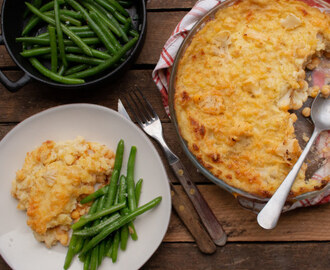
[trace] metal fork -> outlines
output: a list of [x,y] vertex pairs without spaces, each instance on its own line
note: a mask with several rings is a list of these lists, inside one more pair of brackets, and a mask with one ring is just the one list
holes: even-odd
[[170,149],[166,143],[163,136],[161,121],[149,102],[138,88],[136,91],[129,92],[128,97],[124,97],[129,109],[133,116],[140,126],[146,133],[157,141],[161,145],[164,152],[170,165],[181,184],[195,208],[201,220],[213,241],[216,245],[221,246],[225,244],[227,239],[226,235],[217,219],[198,189],[190,179],[188,172],[185,168],[180,160]]

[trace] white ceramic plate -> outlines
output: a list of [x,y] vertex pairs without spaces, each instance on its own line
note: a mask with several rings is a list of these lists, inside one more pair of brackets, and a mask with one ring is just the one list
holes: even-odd
[[[129,240],[126,252],[119,251],[117,263],[113,264],[108,258],[104,259],[99,269],[138,269],[147,261],[159,246],[166,232],[169,223],[171,208],[170,190],[165,169],[157,152],[147,136],[131,122],[127,120],[113,110],[100,106],[88,104],[73,104],[56,107],[37,114],[25,120],[8,133],[0,143],[0,243],[0,253],[8,264],[15,270],[30,270],[40,269],[55,270],[62,269],[67,249],[59,244],[51,249],[47,249],[45,245],[38,242],[34,237],[32,231],[26,224],[26,212],[17,209],[17,200],[10,196],[11,183],[15,176],[15,172],[22,167],[27,152],[32,150],[47,139],[56,141],[73,139],[79,135],[90,141],[94,141],[105,144],[114,151],[119,140],[124,138],[125,144],[125,151],[122,172],[126,171],[126,163],[131,145],[137,146],[136,167],[135,171],[136,179],[142,177],[144,180],[140,202],[140,206],[158,196],[163,196],[162,202],[157,207],[137,218],[135,222],[135,226],[139,237],[138,241]],[[76,257],[69,269],[82,269],[83,265]]]

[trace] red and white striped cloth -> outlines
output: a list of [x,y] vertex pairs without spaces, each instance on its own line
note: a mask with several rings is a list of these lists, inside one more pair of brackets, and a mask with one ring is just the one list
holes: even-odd
[[[168,92],[171,68],[177,53],[182,43],[195,24],[210,10],[226,0],[199,0],[190,11],[183,18],[177,25],[169,38],[163,48],[158,62],[152,74],[154,81],[162,96],[163,104],[168,115],[169,113]],[[315,205],[330,202],[330,187],[317,193],[314,197],[297,201],[292,205],[285,209],[285,211],[291,210],[298,207]],[[328,151],[321,154],[327,160],[326,164],[315,173],[313,177],[315,179],[321,179],[330,174],[330,153]],[[320,69],[315,71],[313,74],[313,83],[321,86],[324,84],[329,83],[329,75],[325,76],[324,72],[329,73],[329,70],[324,70]],[[330,12],[330,0],[301,0],[312,6],[314,6],[325,12]],[[318,149],[323,149],[329,145],[330,139],[330,132],[323,132],[316,143]],[[246,207],[257,210],[262,206],[248,200],[240,199],[241,204]]]

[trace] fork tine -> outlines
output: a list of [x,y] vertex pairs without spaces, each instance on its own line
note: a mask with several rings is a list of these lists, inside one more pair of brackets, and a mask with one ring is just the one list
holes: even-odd
[[149,121],[148,120],[146,117],[141,111],[133,96],[132,95],[131,91],[130,93],[129,91],[128,95],[130,98],[135,107],[136,111],[136,115],[138,115],[140,120],[143,124]]
[[142,128],[143,124],[141,120],[134,110],[132,105],[128,100],[126,97],[127,96],[122,97],[124,98],[127,104],[130,111],[134,118]]
[[[151,115],[150,113],[146,108],[145,104],[143,104],[142,98],[141,98],[137,95],[136,91],[133,91],[134,96],[135,94],[136,99],[140,105],[141,108],[143,108],[139,111],[143,110],[146,117],[149,120],[153,119],[152,113]],[[141,114],[143,114],[142,111]]]
[[136,87],[136,89],[140,94],[145,101],[148,106],[148,108],[152,114],[153,116],[153,118],[158,119],[159,119],[158,115],[157,114],[154,110],[150,103],[149,102],[146,98],[142,93],[138,87]]

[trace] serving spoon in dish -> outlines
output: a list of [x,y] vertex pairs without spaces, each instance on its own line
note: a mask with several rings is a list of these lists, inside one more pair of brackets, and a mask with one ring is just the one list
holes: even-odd
[[271,198],[260,212],[257,218],[258,224],[265,229],[272,229],[276,227],[279,218],[291,187],[309,151],[315,140],[322,131],[330,129],[330,98],[324,98],[320,93],[314,101],[311,108],[311,118],[314,124],[314,129],[313,133],[301,155],[296,163],[290,172],[276,191]]

